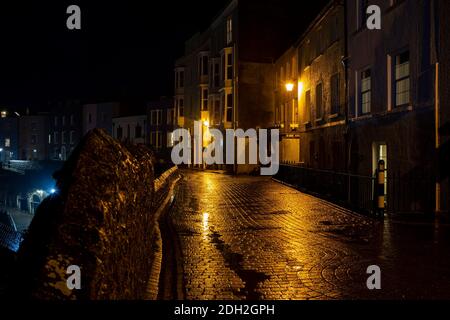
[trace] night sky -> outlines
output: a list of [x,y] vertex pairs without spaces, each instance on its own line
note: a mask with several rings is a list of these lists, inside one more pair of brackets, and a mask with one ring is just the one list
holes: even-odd
[[[29,107],[33,110],[45,109],[49,101],[76,98],[86,101],[98,101],[115,100],[126,101],[132,105],[164,95],[172,95],[173,62],[183,54],[184,42],[196,32],[204,29],[227,4],[229,0],[163,1],[98,1],[49,1],[0,1],[0,107]],[[73,3],[81,7],[82,30],[73,31],[66,29],[66,8]],[[312,20],[314,15],[326,1],[316,1],[312,8],[306,8],[305,1],[297,0],[303,9],[299,13],[299,24]]]

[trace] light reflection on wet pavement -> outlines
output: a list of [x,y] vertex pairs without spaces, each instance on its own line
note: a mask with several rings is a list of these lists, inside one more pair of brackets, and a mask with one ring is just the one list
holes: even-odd
[[[170,214],[181,245],[185,293],[187,299],[357,299],[450,298],[450,226],[427,223],[396,223],[389,220],[381,222],[356,214],[325,201],[302,193],[264,177],[235,177],[216,173],[186,171],[177,191],[174,209]],[[366,270],[369,265],[379,265],[382,273],[382,290],[368,290],[366,284],[367,277]]]

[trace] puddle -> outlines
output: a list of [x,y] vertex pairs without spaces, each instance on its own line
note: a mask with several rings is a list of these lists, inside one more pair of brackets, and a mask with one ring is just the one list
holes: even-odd
[[247,270],[243,269],[243,255],[232,251],[229,245],[225,244],[225,242],[219,238],[221,238],[221,234],[211,229],[208,235],[212,244],[220,251],[225,260],[226,265],[232,269],[242,280],[245,284],[244,289],[239,292],[235,292],[236,295],[241,296],[245,296],[247,300],[258,300],[262,299],[262,294],[256,291],[257,285],[271,278],[264,273],[258,272],[254,270]]

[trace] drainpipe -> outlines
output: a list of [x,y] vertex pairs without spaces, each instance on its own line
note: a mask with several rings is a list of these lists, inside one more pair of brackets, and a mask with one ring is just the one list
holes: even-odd
[[[439,21],[440,15],[438,5],[438,1],[436,0],[434,2],[434,18],[435,24],[434,33],[435,43],[434,48],[436,57],[435,74],[435,141],[436,159],[439,159],[440,137],[439,131],[440,123],[440,91],[439,74],[440,70],[439,67],[440,55],[439,36],[440,38]],[[441,210],[441,185],[439,181],[439,169],[436,175],[435,188],[435,213],[439,213]]]
[[[345,140],[346,148],[345,157],[345,161],[347,168],[347,173],[350,173],[351,149],[351,144],[349,124],[348,117],[349,119],[349,101],[348,70],[348,62],[349,58],[348,53],[348,19],[347,0],[343,0],[344,12],[344,57],[342,61],[344,68],[344,76],[345,100],[344,104],[345,120]],[[349,175],[348,180],[348,201],[350,204],[351,198],[351,180]]]

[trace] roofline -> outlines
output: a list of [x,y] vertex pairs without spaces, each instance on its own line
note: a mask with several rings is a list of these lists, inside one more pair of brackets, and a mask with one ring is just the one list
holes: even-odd
[[305,32],[293,43],[292,47],[296,48],[300,46],[300,45],[305,39],[312,29],[314,29],[335,6],[339,0],[330,0],[328,4],[322,9],[316,17],[309,25]]

